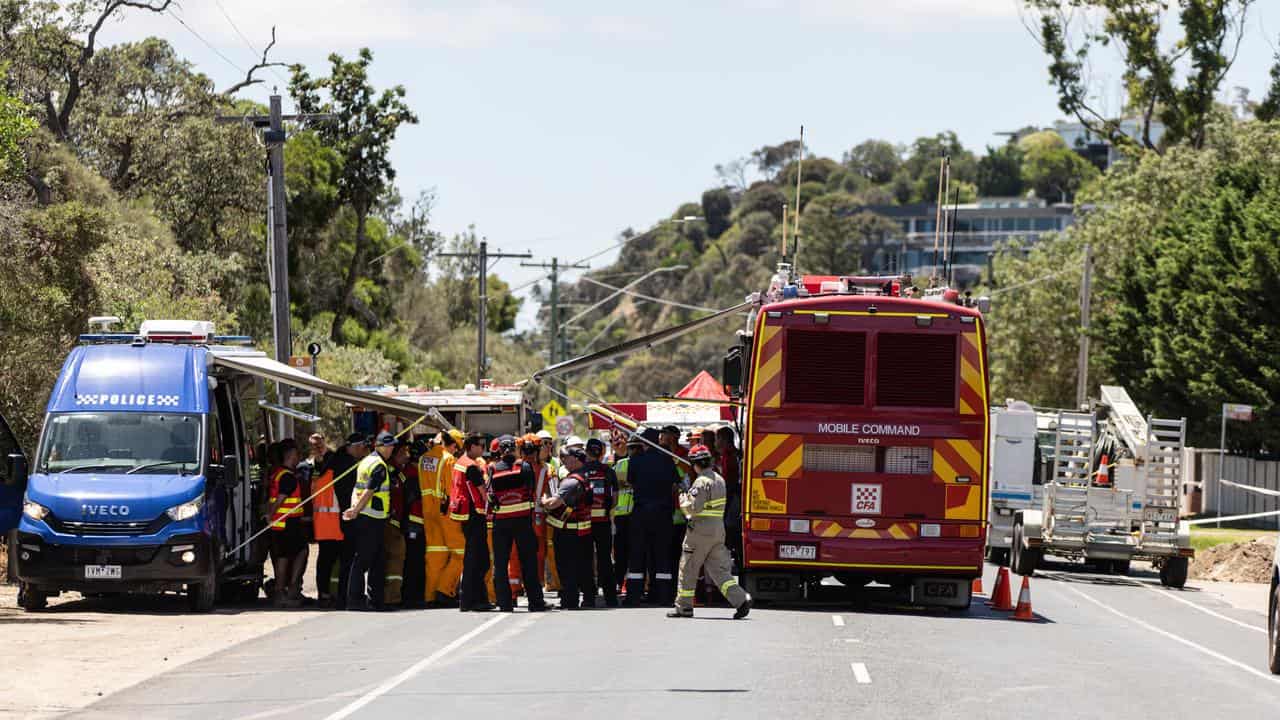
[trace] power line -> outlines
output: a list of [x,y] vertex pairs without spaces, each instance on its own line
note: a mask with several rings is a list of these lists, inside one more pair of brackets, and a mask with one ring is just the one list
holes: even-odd
[[242,68],[208,41],[179,16],[168,10],[167,9],[166,13],[184,27],[190,33],[208,48],[223,60],[241,73],[248,75],[247,71]]
[[718,309],[686,304],[646,295],[627,289],[621,288],[584,276],[580,280],[602,287],[634,297],[662,304],[685,309],[706,312],[718,312]]
[[[214,0],[217,6],[228,23],[252,53],[255,61],[259,51],[240,29],[224,6],[221,0]],[[289,82],[273,67],[268,69],[287,87]]]

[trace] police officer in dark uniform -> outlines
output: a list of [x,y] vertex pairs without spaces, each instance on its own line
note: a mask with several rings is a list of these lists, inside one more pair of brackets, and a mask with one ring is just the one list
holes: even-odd
[[628,469],[628,480],[632,486],[635,506],[631,518],[630,557],[627,564],[626,607],[638,606],[644,591],[646,568],[652,566],[654,571],[650,600],[666,598],[673,587],[672,560],[670,548],[672,529],[672,515],[675,510],[673,491],[679,480],[674,461],[658,448],[658,431],[652,428],[643,430],[641,437],[646,442],[643,451],[630,457]]
[[503,435],[498,439],[499,459],[487,467],[489,517],[492,521],[493,579],[498,606],[502,611],[513,612],[515,603],[508,577],[508,565],[512,544],[516,547],[530,612],[541,612],[547,609],[543,596],[537,561],[537,539],[533,527],[533,510],[536,476],[531,465],[516,458],[516,439],[510,435]]
[[591,438],[585,444],[587,463],[580,472],[590,485],[592,494],[591,521],[591,534],[587,539],[589,557],[594,557],[595,575],[582,578],[584,594],[590,603],[594,604],[598,587],[603,590],[607,607],[619,607],[617,584],[614,577],[612,556],[613,546],[613,528],[610,516],[618,491],[618,480],[614,470],[602,462],[605,446],[601,439]]

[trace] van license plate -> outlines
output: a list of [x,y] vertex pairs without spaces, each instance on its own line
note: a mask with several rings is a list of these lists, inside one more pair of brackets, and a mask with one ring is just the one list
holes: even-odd
[[118,565],[85,565],[85,580],[103,579],[108,580],[118,580],[122,578],[122,566]]
[[817,546],[810,544],[778,544],[777,549],[779,559],[788,560],[816,560],[817,554]]

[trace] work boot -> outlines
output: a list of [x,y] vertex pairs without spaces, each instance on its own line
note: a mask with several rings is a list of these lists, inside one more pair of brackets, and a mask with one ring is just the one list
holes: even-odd
[[675,608],[666,614],[666,618],[694,618],[694,611],[691,609]]
[[749,595],[747,595],[744,601],[736,610],[734,614],[734,619],[743,619],[748,615],[753,605],[753,598]]

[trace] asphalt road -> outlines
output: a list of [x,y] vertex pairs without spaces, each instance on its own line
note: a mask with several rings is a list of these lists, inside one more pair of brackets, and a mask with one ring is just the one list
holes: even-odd
[[[1240,610],[1194,590],[1167,592],[1149,572],[1122,579],[1061,566],[1038,573],[1031,586],[1036,622],[1020,622],[988,609],[978,597],[967,614],[838,602],[783,609],[759,609],[744,621],[732,621],[730,608],[700,608],[695,620],[668,620],[658,608],[526,614],[468,614],[442,610],[379,614],[330,613],[318,616],[165,673],[68,716],[76,718],[379,718],[450,717],[741,718],[815,716],[887,718],[1275,717],[1280,710],[1280,681],[1265,672],[1265,618],[1258,612]],[[988,567],[986,588],[994,581],[994,568]]]

